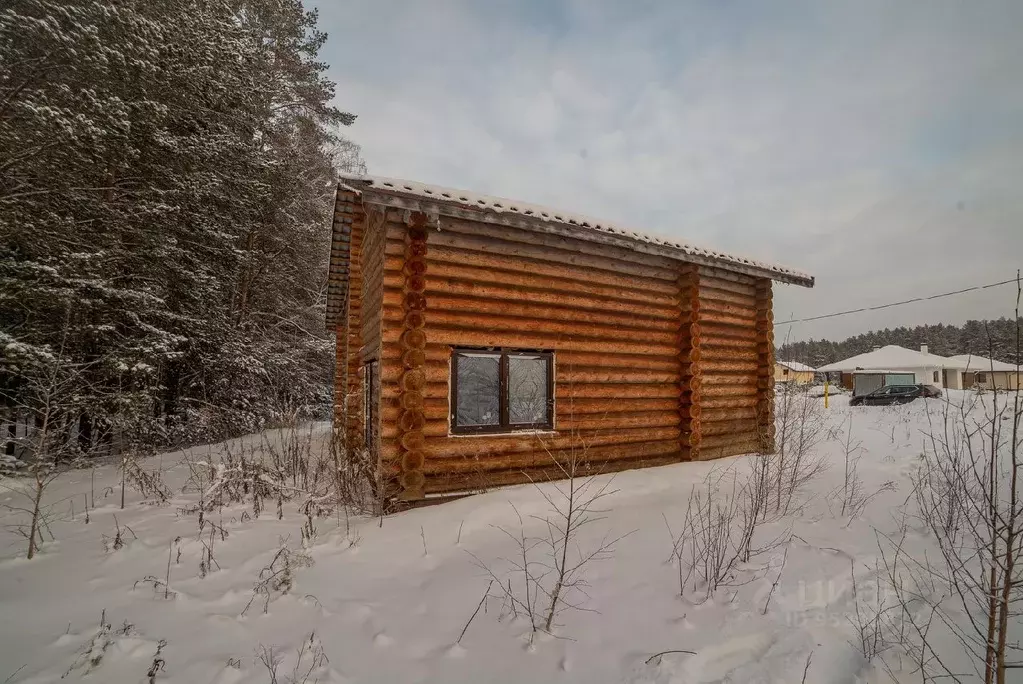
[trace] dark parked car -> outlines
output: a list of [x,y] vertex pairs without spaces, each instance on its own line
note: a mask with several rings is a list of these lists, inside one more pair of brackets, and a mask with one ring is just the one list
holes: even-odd
[[867,405],[888,405],[908,403],[919,397],[941,397],[940,389],[931,385],[918,384],[916,385],[891,385],[882,387],[867,394],[855,397],[850,400],[850,406]]

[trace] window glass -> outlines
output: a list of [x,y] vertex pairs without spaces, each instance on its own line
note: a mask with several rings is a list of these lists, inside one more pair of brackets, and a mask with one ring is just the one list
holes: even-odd
[[451,406],[450,429],[455,433],[488,434],[507,433],[525,429],[553,429],[553,383],[554,355],[550,351],[487,349],[456,349],[452,350]]
[[981,383],[986,383],[986,374],[984,373],[977,373],[975,377],[975,381]]
[[540,356],[509,354],[508,359],[508,407],[510,424],[541,424],[547,422],[547,396],[548,390],[547,367],[547,359]]
[[935,382],[939,382],[939,373],[938,371],[934,371],[933,374],[933,381]]
[[467,352],[455,354],[457,389],[456,423],[460,426],[487,426],[500,424],[500,354],[474,353]]

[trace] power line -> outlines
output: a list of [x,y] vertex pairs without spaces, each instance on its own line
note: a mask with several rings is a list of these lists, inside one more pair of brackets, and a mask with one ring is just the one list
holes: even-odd
[[974,291],[996,287],[1019,282],[1018,277],[990,284],[976,286],[955,291],[920,297],[874,306],[855,309],[800,319],[793,319],[775,323],[776,326],[802,322],[807,322],[831,318],[864,312],[880,310],[912,303],[944,298]]

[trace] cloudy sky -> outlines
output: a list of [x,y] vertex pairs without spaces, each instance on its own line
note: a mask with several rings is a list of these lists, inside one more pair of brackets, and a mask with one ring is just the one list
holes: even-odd
[[[348,133],[362,148],[371,173],[407,178],[528,201],[611,220],[626,226],[807,270],[818,278],[816,288],[776,287],[776,319],[799,318],[1005,280],[1023,263],[1023,1],[833,2],[538,0],[322,0],[321,25],[331,36],[322,54],[338,87],[337,103],[359,117]],[[888,326],[1011,315],[1015,292],[1003,287],[958,297],[779,329],[778,336],[837,338]]]

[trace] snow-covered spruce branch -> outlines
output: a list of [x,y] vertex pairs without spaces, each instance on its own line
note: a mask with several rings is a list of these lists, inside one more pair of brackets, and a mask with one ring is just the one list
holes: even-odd
[[[214,3],[197,12],[189,4],[143,3],[123,7],[107,0],[74,4],[50,0],[13,5],[0,20],[0,212],[2,289],[16,305],[0,312],[0,382],[16,405],[39,406],[25,380],[60,346],[74,364],[89,363],[81,387],[61,395],[80,404],[63,419],[104,427],[130,421],[141,448],[207,443],[264,429],[297,412],[305,419],[326,414],[333,344],[320,324],[327,258],[321,243],[338,170],[363,170],[359,148],[340,133],[355,117],[333,106],[334,88],[326,78],[315,14],[298,3],[250,2],[245,22],[230,3]],[[101,164],[90,141],[106,140]],[[233,192],[210,194],[213,179]],[[145,94],[129,84],[148,82]],[[213,94],[235,92],[229,102]]]

